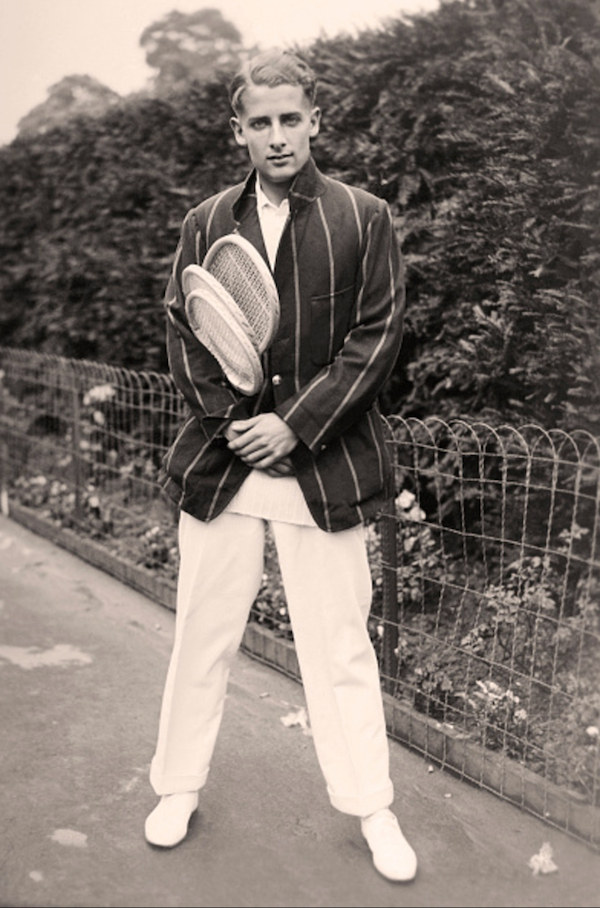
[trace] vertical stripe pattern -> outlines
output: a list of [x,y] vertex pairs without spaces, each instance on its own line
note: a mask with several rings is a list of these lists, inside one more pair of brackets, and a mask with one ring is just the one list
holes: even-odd
[[255,398],[243,397],[228,384],[214,358],[194,337],[187,322],[181,284],[182,269],[192,261],[200,265],[209,245],[222,236],[236,231],[247,239],[267,258],[256,211],[253,172],[244,183],[219,193],[189,211],[184,220],[172,272],[165,296],[168,353],[171,372],[190,409],[191,418],[173,442],[161,472],[164,489],[187,511],[201,520],[211,520],[227,506],[248,473],[248,468],[229,451],[221,433],[229,420],[273,410],[297,433],[299,443],[291,455],[296,474],[313,518],[322,529],[335,532],[372,519],[391,491],[393,478],[377,401],[400,352],[405,299],[402,260],[388,205],[371,194],[322,175],[311,159],[297,176],[289,194],[291,214],[281,239],[274,272],[281,305],[281,326],[264,361],[265,383]]

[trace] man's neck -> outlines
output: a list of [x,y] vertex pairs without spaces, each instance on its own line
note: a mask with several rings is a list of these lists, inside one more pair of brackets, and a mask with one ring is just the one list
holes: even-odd
[[257,180],[264,194],[270,202],[276,206],[279,206],[284,199],[287,198],[292,181],[281,183],[275,183],[268,181],[266,181],[257,174]]

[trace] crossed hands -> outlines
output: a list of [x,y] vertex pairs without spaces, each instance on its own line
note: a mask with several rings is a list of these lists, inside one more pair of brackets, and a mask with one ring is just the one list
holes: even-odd
[[298,443],[298,435],[276,414],[270,411],[244,420],[234,420],[226,428],[224,432],[230,450],[239,456],[245,463],[254,468],[261,469],[272,476],[286,476],[294,473],[289,455]]

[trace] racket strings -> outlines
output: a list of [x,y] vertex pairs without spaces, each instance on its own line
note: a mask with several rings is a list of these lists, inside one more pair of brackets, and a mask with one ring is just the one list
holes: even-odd
[[260,362],[249,348],[249,341],[231,318],[226,310],[206,299],[192,296],[188,306],[188,318],[192,329],[196,335],[203,338],[203,343],[218,360],[226,375],[247,393],[254,393],[261,383],[262,373]]
[[216,253],[210,264],[209,270],[211,274],[228,292],[242,311],[254,332],[257,351],[262,353],[271,339],[274,327],[274,305],[273,300],[258,269],[250,262],[244,251],[233,245],[225,246]]

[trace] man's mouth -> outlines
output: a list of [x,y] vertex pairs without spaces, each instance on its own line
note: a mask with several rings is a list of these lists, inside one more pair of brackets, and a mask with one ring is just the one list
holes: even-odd
[[292,158],[292,155],[288,153],[289,154],[273,155],[269,156],[268,159],[271,163],[277,164],[286,162]]

